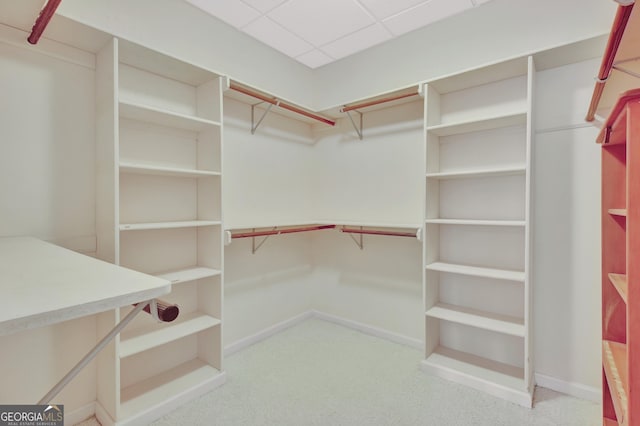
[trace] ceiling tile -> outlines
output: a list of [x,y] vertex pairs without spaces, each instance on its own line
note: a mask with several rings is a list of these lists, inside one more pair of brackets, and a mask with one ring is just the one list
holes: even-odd
[[265,13],[271,10],[281,4],[287,0],[242,0],[246,3],[261,12]]
[[324,53],[316,49],[311,51],[297,57],[295,59],[311,68],[316,68],[331,62],[334,60]]
[[241,1],[198,0],[184,0],[189,3],[220,19],[235,27],[242,27],[260,16],[259,12]]
[[309,51],[313,49],[313,46],[283,28],[266,17],[261,17],[243,28],[244,31],[258,40],[276,49],[289,56],[294,57]]
[[359,0],[361,4],[365,7],[379,20],[389,17],[421,3],[424,3],[430,0],[392,0],[394,1],[386,0]]
[[432,0],[428,2],[391,17],[382,22],[394,35],[400,35],[416,29],[473,7],[471,0]]
[[492,0],[473,0],[473,3],[477,6],[479,6],[480,5],[488,2]]
[[373,19],[359,4],[352,0],[290,0],[268,13],[269,17],[290,31],[298,35],[315,46],[320,46],[363,28],[374,23]]
[[332,42],[322,47],[322,50],[334,58],[339,59],[347,56],[387,40],[391,38],[391,34],[380,24],[375,24],[370,26]]

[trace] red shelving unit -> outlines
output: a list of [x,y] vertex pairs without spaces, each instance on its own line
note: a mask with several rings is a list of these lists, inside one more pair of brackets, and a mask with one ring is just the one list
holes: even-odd
[[640,88],[622,94],[602,128],[597,140],[602,144],[602,351],[603,373],[603,425],[640,426],[640,288],[638,284],[640,277]]

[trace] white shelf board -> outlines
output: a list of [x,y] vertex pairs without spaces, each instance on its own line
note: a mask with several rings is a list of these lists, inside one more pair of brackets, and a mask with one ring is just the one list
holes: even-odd
[[196,227],[211,226],[221,225],[221,221],[214,221],[196,220],[194,221],[182,221],[168,222],[146,223],[122,224],[119,227],[120,231],[147,230],[163,229],[184,228]]
[[200,131],[214,127],[220,127],[220,123],[194,116],[187,115],[166,110],[156,107],[121,101],[119,105],[120,116],[139,121],[155,124],[166,127],[172,127],[195,131]]
[[152,175],[169,176],[184,177],[193,177],[197,178],[200,177],[221,176],[220,172],[190,169],[151,165],[138,163],[126,162],[121,161],[119,165],[120,172],[125,173]]
[[521,271],[506,270],[500,269],[480,267],[455,264],[440,262],[435,262],[426,266],[426,269],[436,271],[465,275],[483,277],[504,280],[524,282],[525,278],[525,273]]
[[30,237],[0,237],[0,292],[3,296],[3,307],[0,311],[0,336],[20,331],[49,325],[149,300],[170,293],[171,284],[163,279],[124,268]]
[[426,316],[478,328],[519,337],[525,337],[524,319],[513,317],[457,306],[441,303],[439,303],[426,311]]
[[446,75],[428,82],[429,85],[432,86],[441,94],[449,93],[457,91],[524,75],[527,73],[527,57],[523,56],[506,61],[502,61],[488,65],[483,65],[477,68],[470,69],[462,72],[456,71],[454,74]]
[[469,120],[460,122],[440,124],[427,127],[427,131],[439,136],[448,136],[453,135],[500,128],[518,125],[526,124],[527,119],[527,115],[526,111],[514,113],[482,118],[475,120]]
[[427,173],[426,178],[443,179],[461,179],[481,177],[501,176],[518,175],[524,175],[526,171],[526,166],[523,165],[503,167],[474,170],[469,170],[450,172],[443,172]]
[[121,341],[119,354],[120,358],[125,358],[176,340],[180,338],[200,332],[219,325],[221,323],[219,319],[198,312],[195,312],[184,315],[180,315],[173,323],[153,324],[152,330],[144,329],[136,330],[135,334],[131,335],[125,331],[121,334]]
[[421,363],[421,368],[425,371],[440,377],[460,383],[526,407],[532,407],[532,395],[526,385],[524,378],[524,369],[517,367],[440,346]]
[[523,220],[487,220],[465,219],[427,219],[425,223],[430,224],[453,225],[489,226],[495,226],[518,227],[524,227],[527,223]]
[[194,86],[198,86],[214,79],[219,76],[211,71],[206,70],[183,59],[179,59],[139,45],[124,39],[119,39],[119,58],[120,62],[136,68],[150,72],[167,78],[185,83]]
[[164,272],[156,275],[158,277],[169,281],[173,284],[178,284],[192,281],[204,278],[222,275],[220,270],[204,267],[200,267],[196,266],[196,267]]
[[120,417],[126,419],[159,409],[169,401],[188,393],[197,388],[202,389],[211,389],[217,385],[217,381],[224,373],[198,359],[195,359],[136,384],[121,390],[121,396]]

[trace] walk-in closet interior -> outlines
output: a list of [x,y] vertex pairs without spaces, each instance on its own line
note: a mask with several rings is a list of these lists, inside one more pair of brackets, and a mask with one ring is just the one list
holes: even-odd
[[[635,282],[638,250],[637,166],[638,36],[633,1],[470,0],[384,1],[240,0],[48,0],[5,0],[0,3],[0,288],[3,304],[0,320],[0,404],[64,404],[65,424],[139,425],[151,423],[235,380],[225,362],[308,321],[321,321],[420,352],[413,366],[422,381],[443,380],[535,414],[539,391],[586,401],[599,413],[590,424],[640,426],[640,375],[636,371],[640,321],[632,303],[640,298]],[[363,17],[357,31],[346,30],[331,42],[324,34],[351,26],[355,12]],[[290,45],[294,33],[308,36]],[[33,40],[39,21],[43,34]],[[320,22],[305,28],[305,18]]]

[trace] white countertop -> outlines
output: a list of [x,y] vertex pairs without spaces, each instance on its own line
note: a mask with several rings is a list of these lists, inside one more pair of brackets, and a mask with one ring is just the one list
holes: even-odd
[[44,326],[152,299],[171,292],[171,285],[169,281],[104,262],[31,237],[2,237],[0,241],[0,336],[20,331]]

